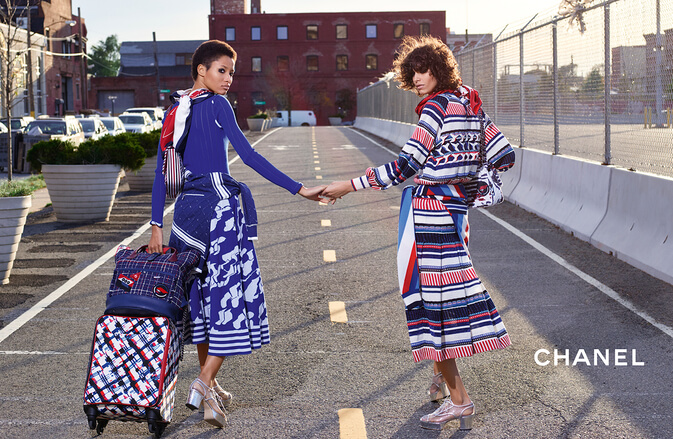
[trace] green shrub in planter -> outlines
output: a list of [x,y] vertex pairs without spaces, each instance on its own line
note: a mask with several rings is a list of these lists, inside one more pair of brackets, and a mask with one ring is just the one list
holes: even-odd
[[115,164],[130,170],[137,170],[144,164],[145,152],[136,139],[128,133],[123,133],[116,136],[105,136],[99,139],[85,142],[76,147],[70,143],[55,139],[36,143],[27,153],[27,159],[33,169],[39,172],[43,164],[67,165],[76,164]]
[[265,112],[258,111],[256,114],[248,117],[250,119],[265,119],[269,118],[269,115]]
[[144,150],[147,158],[156,156],[158,152],[159,143],[161,134],[161,130],[156,129],[150,132],[144,133],[129,133],[136,137],[137,141]]
[[31,195],[36,190],[46,187],[43,175],[34,175],[26,179],[19,180],[5,181],[0,184],[0,197],[15,197]]

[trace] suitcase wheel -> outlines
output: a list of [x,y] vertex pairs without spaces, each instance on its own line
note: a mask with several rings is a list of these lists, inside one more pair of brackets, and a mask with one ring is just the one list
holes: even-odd
[[89,429],[93,430],[97,428],[97,424],[103,423],[103,429],[107,424],[107,420],[103,421],[104,420],[97,422],[98,410],[95,406],[89,405],[84,405],[83,408],[87,417]]
[[101,434],[103,433],[104,429],[107,425],[108,424],[108,420],[98,420],[96,428],[96,433],[100,435]]
[[162,435],[165,429],[167,424],[161,422],[151,421],[149,422],[148,423],[148,429],[150,433],[153,433],[155,438],[159,439]]

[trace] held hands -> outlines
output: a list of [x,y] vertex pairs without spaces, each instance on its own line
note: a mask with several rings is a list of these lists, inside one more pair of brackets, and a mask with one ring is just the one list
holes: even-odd
[[326,201],[321,197],[322,191],[327,187],[326,185],[316,186],[317,187],[307,188],[303,186],[298,193],[305,198],[314,201]]
[[325,198],[329,198],[330,203],[333,204],[337,201],[336,200],[341,198],[345,195],[349,193],[355,191],[350,181],[335,181],[328,186],[323,190],[321,195]]

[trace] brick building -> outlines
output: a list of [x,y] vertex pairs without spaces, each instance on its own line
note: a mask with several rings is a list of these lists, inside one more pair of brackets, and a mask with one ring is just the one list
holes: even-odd
[[[320,124],[327,124],[329,115],[341,112],[346,114],[346,121],[355,118],[356,92],[377,79],[390,69],[401,38],[405,35],[431,34],[445,41],[445,11],[305,13],[287,14],[247,13],[244,0],[211,0],[211,12],[209,24],[209,37],[229,42],[238,53],[235,81],[229,93],[230,100],[237,110],[240,125],[245,126],[244,118],[260,110],[275,109],[314,110]],[[251,11],[262,11],[258,0],[251,5]]]
[[[261,13],[260,0],[254,0],[250,6],[245,0],[211,0],[211,14],[209,18],[209,37],[229,42],[238,53],[235,79],[229,95],[242,128],[247,127],[246,118],[260,110],[287,109],[315,111],[320,125],[327,125],[329,116],[340,111],[351,121],[356,115],[356,91],[375,81],[390,69],[401,38],[405,35],[430,34],[446,40],[445,11],[417,12],[363,12],[272,14]],[[90,101],[98,103],[100,109],[110,109],[110,104],[104,106],[106,97],[123,95],[125,101],[135,106],[166,106],[169,101],[158,91],[162,89],[173,91],[191,85],[189,72],[180,73],[179,64],[191,62],[189,57],[200,41],[156,42],[160,81],[157,85],[153,54],[153,42],[131,42],[122,44],[120,76],[115,78],[92,78],[92,89],[89,94]],[[114,107],[117,113],[123,106],[118,104]]]
[[[72,0],[14,0],[10,5],[15,7],[17,24],[25,29],[28,23],[26,10],[30,4],[31,33],[44,35],[46,42],[45,52],[41,53],[34,52],[33,69],[44,73],[45,85],[43,89],[42,83],[34,80],[35,110],[37,114],[56,114],[75,113],[87,107],[86,94],[87,83],[86,64],[81,56],[66,56],[72,54],[86,52],[86,25],[83,18],[72,14]],[[7,4],[6,0],[0,0],[0,7],[6,8]]]

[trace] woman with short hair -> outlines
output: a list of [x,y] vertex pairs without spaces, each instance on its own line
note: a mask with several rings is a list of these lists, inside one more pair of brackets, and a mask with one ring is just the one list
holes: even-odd
[[482,128],[480,118],[484,121],[486,159],[499,171],[505,171],[514,164],[515,154],[507,140],[481,109],[481,102],[477,91],[462,84],[457,63],[450,50],[441,40],[430,36],[408,37],[402,42],[393,68],[402,89],[413,90],[420,96],[425,96],[416,108],[420,120],[412,136],[403,147],[396,161],[381,166],[367,169],[364,176],[347,181],[333,182],[322,193],[333,201],[348,193],[366,188],[385,189],[397,185],[414,176],[416,185],[405,188],[400,213],[400,244],[398,248],[398,273],[414,361],[433,360],[436,373],[431,388],[432,397],[441,397],[441,389],[445,384],[451,394],[436,411],[421,418],[421,428],[441,430],[449,420],[459,419],[461,429],[471,429],[475,408],[463,384],[455,359],[494,349],[501,349],[510,345],[510,338],[492,300],[474,270],[468,248],[468,197],[465,184],[474,178],[478,167]]

